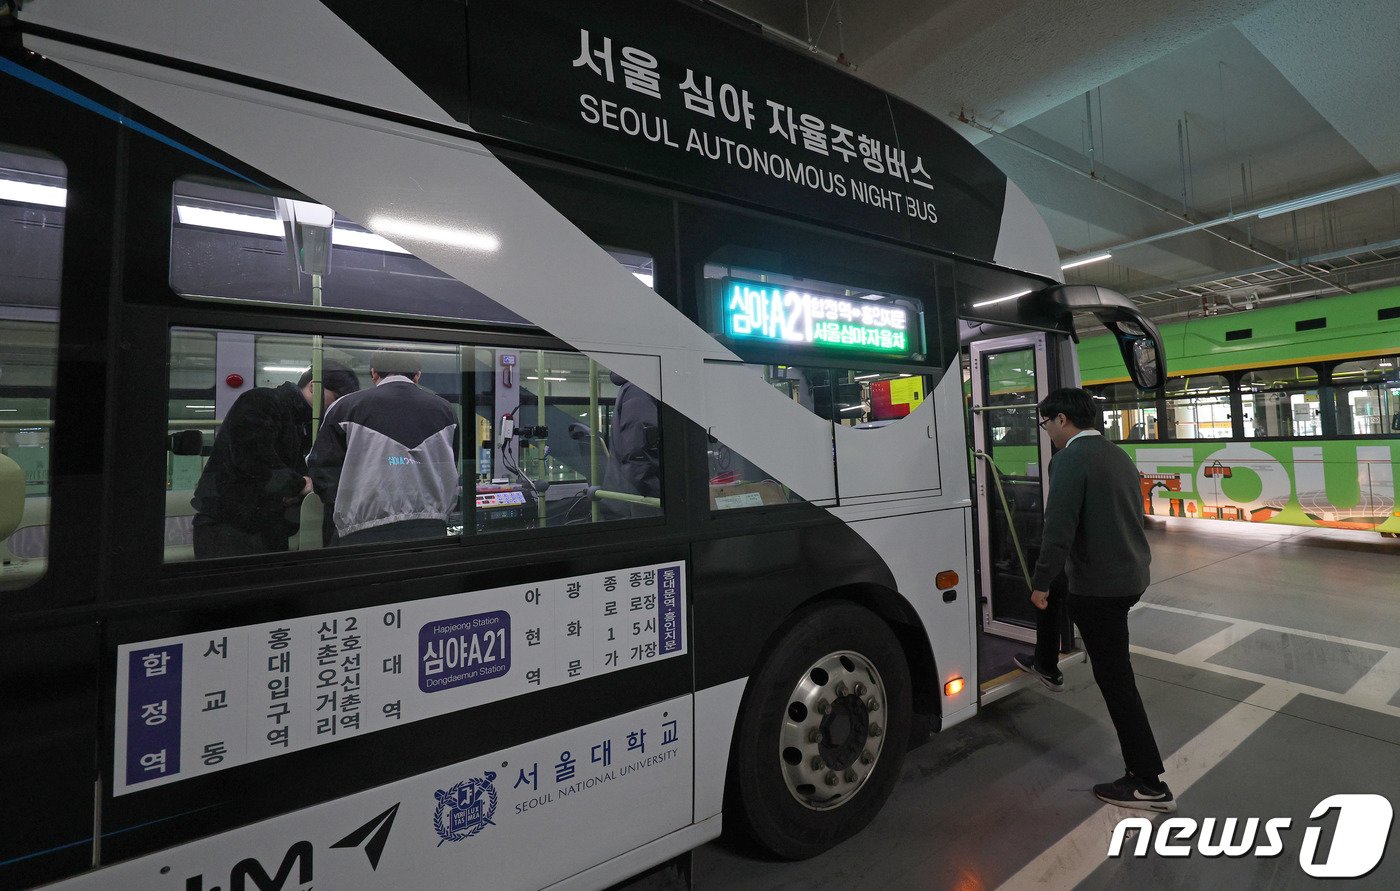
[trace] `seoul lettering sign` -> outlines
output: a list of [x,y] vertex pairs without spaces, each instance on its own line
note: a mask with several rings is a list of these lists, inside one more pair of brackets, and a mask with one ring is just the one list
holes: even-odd
[[904,307],[887,302],[868,301],[818,293],[772,284],[726,278],[723,291],[723,334],[735,340],[753,340],[789,346],[858,351],[902,358],[912,355],[911,313]]

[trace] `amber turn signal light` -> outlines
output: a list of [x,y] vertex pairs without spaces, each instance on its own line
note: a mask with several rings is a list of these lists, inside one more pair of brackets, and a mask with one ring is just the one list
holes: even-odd
[[938,573],[935,579],[938,590],[946,590],[954,587],[958,584],[959,576],[955,571],[947,570]]
[[951,680],[945,684],[945,695],[952,697],[957,695],[964,689],[965,683],[963,678],[959,677]]

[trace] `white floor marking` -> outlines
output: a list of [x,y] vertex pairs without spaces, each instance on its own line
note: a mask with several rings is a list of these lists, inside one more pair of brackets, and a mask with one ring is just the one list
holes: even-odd
[[1208,619],[1246,627],[1251,631],[1260,629],[1264,629],[1364,648],[1394,652],[1400,652],[1400,647],[1348,638],[1307,630],[1243,619],[1154,603],[1141,602],[1132,609],[1152,609]]
[[[1286,627],[1230,618],[1225,616],[1152,604],[1140,604],[1133,609],[1155,609],[1231,623],[1228,627],[1179,653],[1169,653],[1134,644],[1130,647],[1133,652],[1183,665],[1277,687],[1293,694],[1300,693],[1400,718],[1400,708],[1389,704],[1400,689],[1400,648]],[[1255,631],[1262,629],[1297,635],[1385,653],[1345,694],[1207,661],[1212,657]]]
[[1400,691],[1400,650],[1392,650],[1383,658],[1346,693],[1348,699],[1364,707],[1387,711],[1392,714],[1400,714],[1400,710],[1389,704]]
[[[1261,688],[1228,711],[1165,760],[1165,777],[1177,799],[1208,771],[1219,763],[1292,699],[1295,693],[1278,684]],[[1152,813],[1104,805],[999,887],[1008,891],[1031,888],[1069,889],[1083,881],[1104,862],[1113,829],[1122,818],[1132,816],[1156,817]]]

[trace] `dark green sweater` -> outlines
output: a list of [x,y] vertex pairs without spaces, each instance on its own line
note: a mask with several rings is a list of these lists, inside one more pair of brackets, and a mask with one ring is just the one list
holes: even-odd
[[1070,594],[1109,597],[1140,595],[1150,583],[1150,550],[1144,533],[1143,504],[1139,473],[1131,458],[1119,447],[1098,434],[1080,437],[1051,458],[1049,481],[1050,485],[1041,550],[1031,579],[1035,590],[1047,590],[1062,568],[1068,573]]

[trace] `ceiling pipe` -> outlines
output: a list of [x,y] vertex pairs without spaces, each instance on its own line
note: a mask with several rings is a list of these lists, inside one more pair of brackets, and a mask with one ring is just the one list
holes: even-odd
[[1114,253],[1129,248],[1200,231],[1264,258],[1275,265],[1316,280],[1332,289],[1354,294],[1352,289],[1330,281],[1286,260],[1275,257],[1255,247],[1223,233],[1212,231],[1213,227],[1257,216],[1258,210],[1245,213],[1231,214],[1205,222],[1193,223],[1190,218],[1116,185],[1095,174],[1088,173],[1041,150],[1027,144],[1001,131],[997,131],[970,118],[964,111],[950,115],[961,123],[988,134],[1005,140],[1046,161],[1090,180],[1175,219],[1187,222],[1188,226],[1110,247],[1106,250]]
[[785,31],[760,22],[747,13],[736,10],[721,0],[689,0],[696,5],[714,7],[722,10],[726,14],[740,19],[749,26],[757,29],[760,34],[769,37],[777,42],[788,43],[835,66],[851,72],[857,71],[858,66],[847,59],[843,52],[838,56],[820,48],[814,40],[809,41]]

